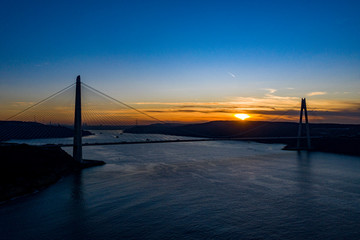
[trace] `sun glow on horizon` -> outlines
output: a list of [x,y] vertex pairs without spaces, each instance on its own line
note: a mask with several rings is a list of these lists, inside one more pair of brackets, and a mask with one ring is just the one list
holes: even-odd
[[247,114],[234,114],[234,116],[242,120],[244,120],[248,118],[249,118],[251,117]]

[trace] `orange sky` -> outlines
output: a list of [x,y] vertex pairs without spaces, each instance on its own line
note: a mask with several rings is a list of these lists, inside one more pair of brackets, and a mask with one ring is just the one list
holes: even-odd
[[[216,1],[163,1],[157,5],[149,1],[91,1],[84,4],[73,0],[70,9],[78,14],[69,14],[69,5],[64,1],[46,1],[46,5],[27,0],[19,4],[15,1],[2,1],[1,27],[0,62],[0,119],[4,120],[61,89],[74,83],[77,75],[81,75],[81,80],[92,87],[166,122],[202,122],[216,120],[237,120],[233,114],[246,113],[252,116],[248,120],[258,120],[297,121],[301,98],[307,97],[312,122],[360,123],[360,34],[359,1],[337,1],[331,4],[324,1],[234,1],[226,2]],[[144,117],[108,102],[90,95],[90,102],[84,89],[84,103],[93,105],[84,108],[84,122],[107,123],[117,121],[128,124],[145,121]],[[72,122],[73,89],[69,89],[61,99],[57,98],[14,119],[47,122]]]
[[[264,95],[259,97],[243,97],[227,98],[222,101],[212,102],[208,101],[180,102],[137,102],[129,104],[140,111],[164,122],[182,122],[186,123],[203,122],[221,120],[241,120],[235,117],[235,114],[243,113],[251,116],[245,121],[298,121],[299,117],[300,103],[300,98],[296,97],[282,96],[276,95],[276,90],[272,89],[268,89]],[[109,100],[96,98],[96,99],[87,98],[83,100],[83,122],[92,125],[123,125],[148,124],[160,122],[147,116],[114,102]],[[325,94],[318,92],[308,94],[307,102],[310,122],[314,122],[325,123],[329,122],[336,123],[360,123],[359,118],[359,111],[360,102],[353,99],[327,99]],[[72,124],[73,120],[73,103],[71,99],[56,98],[48,102],[41,104],[9,120],[34,121],[48,123]],[[32,105],[35,102],[14,102],[13,105],[8,105],[6,111],[2,111],[1,116],[3,120]]]

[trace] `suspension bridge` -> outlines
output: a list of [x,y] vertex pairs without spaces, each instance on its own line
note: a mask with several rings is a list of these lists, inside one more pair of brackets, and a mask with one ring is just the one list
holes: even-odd
[[[209,141],[232,140],[252,141],[275,140],[289,140],[293,139],[297,140],[296,149],[311,149],[311,138],[310,133],[307,108],[305,98],[301,99],[301,103],[300,118],[298,128],[298,132],[296,136],[279,137],[239,137],[235,136],[225,137],[214,137],[204,134],[200,137],[188,137],[154,134],[146,134],[142,138],[137,134],[126,134],[126,138],[122,137],[123,132],[121,132],[113,138],[115,140],[100,141],[96,140],[83,142],[84,129],[89,128],[90,125],[95,125],[100,129],[120,129],[125,130],[138,125],[140,120],[143,125],[158,124],[167,124],[167,123],[145,112],[135,108],[104,93],[82,82],[78,75],[76,82],[6,119],[8,121],[20,120],[23,121],[41,122],[51,126],[56,125],[61,125],[55,121],[59,121],[69,126],[73,126],[73,139],[70,143],[68,138],[66,143],[54,143],[61,147],[73,147],[73,156],[77,161],[82,162],[82,150],[84,146],[112,145],[133,144],[165,143],[176,142],[190,142]],[[97,100],[90,104],[85,100],[88,100],[86,93],[96,94]],[[305,117],[305,136],[303,136],[303,117]],[[97,107],[102,107],[103,111],[97,112],[93,109]],[[29,137],[28,144],[33,144],[31,139],[37,136]],[[54,102],[60,102],[60,107],[55,107]],[[106,103],[100,103],[99,99],[106,100]],[[51,144],[50,140],[42,143],[45,144]],[[20,132],[25,130],[19,129],[14,130]],[[37,109],[37,114],[34,114],[34,109]],[[304,140],[306,141],[305,146],[302,146]],[[117,110],[111,112],[111,108]],[[181,135],[189,135],[187,132]],[[135,138],[130,139],[131,135]],[[96,134],[102,134],[101,131]]]

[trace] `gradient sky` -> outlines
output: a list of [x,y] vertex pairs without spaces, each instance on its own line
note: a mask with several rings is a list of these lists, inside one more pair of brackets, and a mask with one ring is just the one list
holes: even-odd
[[[44,98],[74,82],[77,75],[81,75],[84,82],[120,100],[165,120],[182,121],[231,120],[234,113],[247,113],[253,116],[253,120],[268,120],[276,118],[283,120],[296,120],[301,97],[306,97],[311,110],[316,110],[313,121],[328,122],[360,123],[360,1],[258,1],[254,0],[244,1],[134,1],[30,1],[2,0],[0,9],[0,119],[5,119],[15,112]],[[289,115],[280,117],[284,111],[289,111]]]

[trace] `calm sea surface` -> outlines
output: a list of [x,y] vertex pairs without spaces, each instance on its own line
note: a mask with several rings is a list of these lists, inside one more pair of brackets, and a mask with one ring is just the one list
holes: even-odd
[[[282,145],[245,142],[224,141],[220,142],[201,142],[100,146],[83,148],[84,158],[107,161],[106,165],[85,170],[80,174],[65,177],[57,183],[37,193],[16,199],[0,205],[0,239],[209,239],[360,239],[360,158],[335,154],[282,151]],[[89,139],[104,138],[114,135],[112,131],[104,134],[92,136]],[[70,147],[64,150],[71,152]]]

